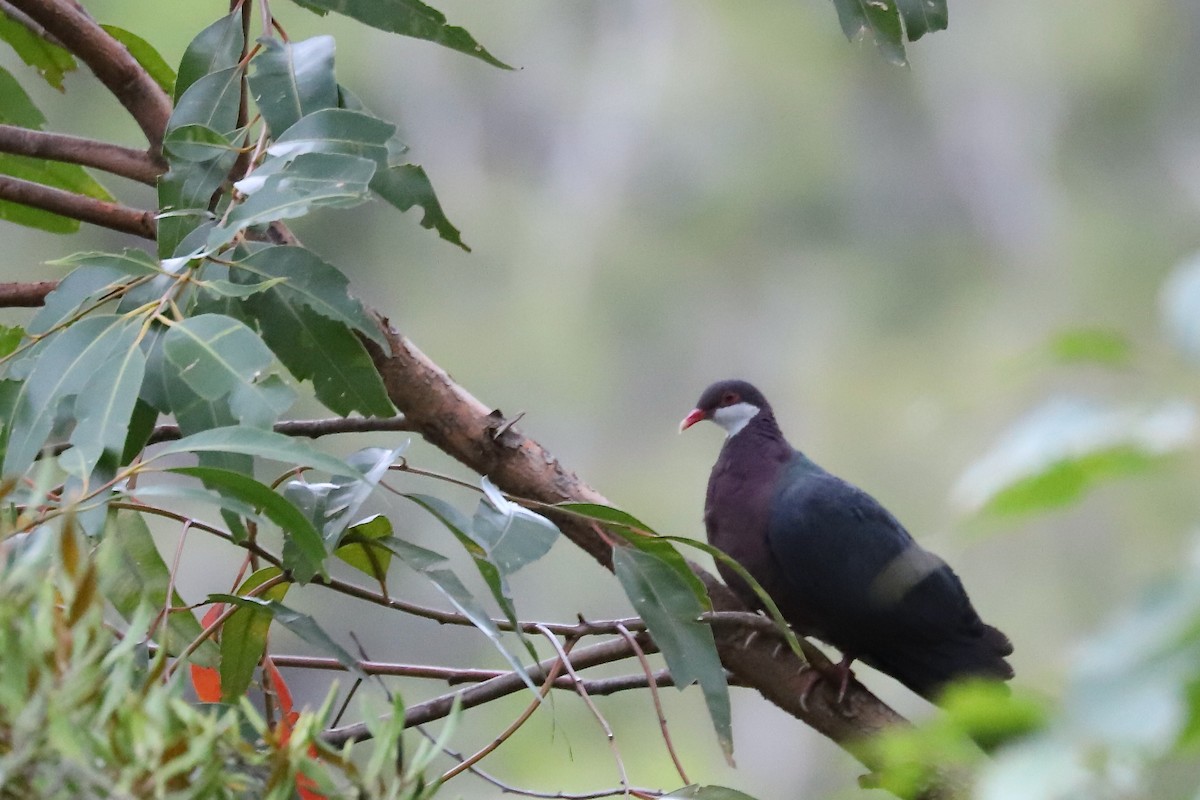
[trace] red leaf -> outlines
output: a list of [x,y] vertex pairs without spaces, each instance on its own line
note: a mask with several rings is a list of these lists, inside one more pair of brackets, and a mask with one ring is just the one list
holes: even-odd
[[[217,669],[191,664],[190,671],[193,686],[199,700],[206,703],[213,703],[220,702],[221,698],[220,673]],[[206,628],[215,622],[223,611],[225,604],[217,603],[210,607],[203,617],[201,622],[202,626]]]

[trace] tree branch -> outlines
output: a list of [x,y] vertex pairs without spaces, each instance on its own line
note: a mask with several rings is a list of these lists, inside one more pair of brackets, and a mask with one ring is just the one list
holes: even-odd
[[116,203],[103,201],[25,180],[0,175],[0,198],[93,224],[153,240],[156,235],[156,223],[152,212],[127,207]]
[[81,6],[68,0],[7,0],[9,4],[20,10],[86,64],[96,76],[131,114],[145,135],[153,154],[160,153],[166,124],[172,110],[172,101],[134,58],[127,49],[99,26]]
[[146,152],[109,143],[62,134],[34,130],[17,126],[0,124],[0,152],[75,164],[94,168],[152,186],[156,185],[158,176],[164,171],[164,167],[156,163]]
[[16,283],[0,283],[0,307],[39,307],[44,304],[46,296],[57,287],[59,281],[42,281],[40,282]]
[[[281,421],[272,426],[275,432],[291,436],[313,438],[336,434],[390,431],[408,431],[412,428],[402,415],[391,417],[355,417]],[[178,425],[166,424],[155,428],[146,444],[151,445],[182,438],[182,433]],[[0,284],[0,306],[5,306],[3,292],[5,284]]]

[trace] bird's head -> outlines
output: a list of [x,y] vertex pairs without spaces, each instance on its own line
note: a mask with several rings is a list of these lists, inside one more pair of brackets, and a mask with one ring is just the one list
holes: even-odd
[[769,409],[767,402],[761,392],[748,382],[740,380],[724,380],[711,385],[702,394],[694,409],[680,423],[680,432],[703,420],[710,420],[722,427],[730,437],[738,433],[756,416],[765,409]]

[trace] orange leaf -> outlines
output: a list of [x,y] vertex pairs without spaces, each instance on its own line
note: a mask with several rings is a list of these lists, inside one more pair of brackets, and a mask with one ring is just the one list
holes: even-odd
[[[217,669],[191,664],[190,669],[192,683],[198,698],[201,702],[210,703],[220,702],[221,698],[220,673]],[[218,603],[210,607],[203,617],[201,625],[206,628],[217,620],[224,608],[224,604]]]

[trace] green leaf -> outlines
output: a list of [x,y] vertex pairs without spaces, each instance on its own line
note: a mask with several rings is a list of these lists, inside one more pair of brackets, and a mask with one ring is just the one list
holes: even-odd
[[106,453],[116,459],[122,454],[129,432],[130,420],[137,402],[145,371],[145,357],[136,343],[131,341],[124,350],[113,350],[111,354],[84,385],[76,397],[74,413],[76,424],[68,442],[78,451],[80,471],[73,473],[82,478],[89,476]]
[[92,305],[119,286],[139,277],[159,274],[157,262],[141,250],[127,250],[119,254],[97,253],[79,253],[50,263],[51,266],[76,266],[46,298],[43,307],[36,312],[28,327],[30,335],[42,335],[83,309]]
[[390,467],[408,446],[408,442],[395,449],[367,448],[352,454],[347,458],[345,474],[334,474],[329,482],[291,481],[285,485],[284,495],[303,511],[321,533],[327,549],[335,548],[343,533]]
[[392,551],[377,542],[392,534],[392,527],[387,518],[381,515],[375,515],[351,526],[341,540],[342,544],[333,552],[339,559],[384,585],[392,556]]
[[175,85],[175,98],[177,102],[188,88],[201,78],[210,74],[235,67],[240,61],[245,41],[243,31],[241,13],[239,9],[219,19],[202,30],[189,44],[181,60]]
[[315,207],[351,207],[366,201],[368,194],[368,186],[376,168],[374,162],[359,157],[331,154],[309,153],[299,156],[277,171],[262,178],[260,170],[235,185],[249,197],[229,213],[224,223],[213,230],[208,239],[208,248],[215,249],[231,241],[242,230],[253,225],[302,216]]
[[[901,19],[897,6],[885,0],[834,0],[843,32],[851,42],[866,40],[872,42],[886,59],[893,64],[903,66],[907,64]],[[913,0],[920,3],[925,0]]]
[[235,66],[198,78],[179,98],[167,124],[167,134],[186,125],[198,125],[209,128],[222,134],[229,135],[236,130],[241,96],[242,67]]
[[623,510],[601,504],[578,502],[564,502],[556,504],[556,507],[595,520],[624,527],[633,531],[639,531],[657,535],[652,528]]
[[237,263],[232,269],[235,277],[250,276],[252,280],[266,280],[285,277],[286,282],[271,292],[288,305],[300,304],[327,318],[344,324],[370,338],[386,350],[388,345],[376,322],[365,310],[360,301],[349,294],[349,282],[343,273],[306,248],[295,246],[277,246],[265,248]]
[[471,248],[462,241],[460,232],[447,218],[438,200],[427,175],[421,165],[407,164],[378,170],[371,181],[370,188],[386,201],[403,212],[417,204],[425,211],[419,224],[426,229],[435,229],[441,238],[469,252]]
[[77,65],[73,56],[65,49],[36,34],[20,22],[0,12],[0,39],[8,43],[26,64],[35,68],[47,83],[60,91],[64,91],[63,78],[65,73],[76,69]]
[[269,154],[282,158],[292,158],[303,153],[316,152],[359,156],[375,161],[380,169],[387,167],[387,143],[395,134],[396,126],[365,113],[338,108],[324,108],[306,115],[284,131],[267,150]]
[[116,316],[96,314],[88,317],[42,341],[28,352],[33,368],[15,397],[12,415],[8,422],[9,439],[4,458],[3,473],[8,474],[22,474],[31,464],[51,432],[61,401],[80,392],[112,352],[123,352],[134,346],[140,326],[137,320],[126,320]]
[[257,508],[282,530],[285,542],[284,555],[284,566],[292,572],[298,582],[307,583],[316,574],[323,571],[323,564],[327,553],[321,534],[301,511],[286,498],[265,485],[244,474],[202,466],[173,468],[168,471],[201,479],[208,487],[216,489],[224,496],[230,496]]
[[677,790],[667,795],[662,796],[661,800],[755,800],[751,796],[730,788],[715,785],[705,786],[693,784]]
[[948,12],[945,0],[896,0],[897,8],[903,20],[905,34],[908,41],[916,41],[926,33],[944,30],[948,27]]
[[10,355],[17,347],[24,337],[25,331],[19,326],[12,326],[0,325],[0,358]]
[[333,475],[352,475],[356,471],[344,461],[320,451],[305,442],[268,430],[238,426],[229,426],[205,431],[157,446],[153,458],[182,453],[227,452],[269,459],[295,466],[303,466],[321,470]]
[[243,597],[220,594],[209,595],[211,600],[235,604],[245,609],[252,609],[257,613],[265,613],[281,624],[294,634],[323,653],[334,658],[355,676],[365,679],[357,660],[320,628],[312,617],[293,610],[274,600],[257,597]]
[[135,59],[158,85],[169,95],[173,92],[176,79],[175,72],[151,44],[136,34],[113,25],[103,24],[102,28],[125,47]]
[[298,42],[285,43],[273,38],[260,39],[261,50],[251,63],[253,68],[248,79],[251,92],[270,131],[276,135],[281,134],[303,117],[318,110],[337,107],[337,84],[334,72],[334,40],[332,36],[322,35]]
[[678,553],[666,542],[648,539],[637,547],[623,546],[613,548],[613,567],[619,581],[638,614],[644,619],[651,634],[662,652],[678,688],[682,688],[699,681],[720,745],[727,761],[732,764],[733,745],[729,696],[724,669],[718,656],[711,628],[698,618],[709,609],[697,597],[692,584],[696,579]]
[[559,537],[559,530],[551,521],[532,511],[507,500],[486,476],[481,480],[486,499],[481,500],[470,528],[473,540],[483,547],[489,559],[499,570],[504,578],[545,555]]
[[164,138],[164,146],[169,157],[182,161],[202,163],[216,159],[233,152],[236,158],[236,148],[227,137],[210,128],[200,124],[187,124],[171,129]]
[[1145,472],[1161,459],[1190,445],[1195,440],[1197,425],[1196,408],[1183,402],[1165,403],[1155,407],[1105,407],[1073,400],[1060,400],[1045,405],[1014,425],[992,449],[962,474],[955,491],[958,504],[970,512],[1005,515],[1058,508],[1081,499],[1095,484],[1118,477]]
[[189,235],[205,224],[215,222],[215,216],[209,209],[211,198],[227,179],[238,154],[231,150],[214,159],[202,162],[188,162],[181,159],[171,159],[171,169],[159,179],[158,201],[161,212],[158,221],[158,253],[165,258],[186,254],[197,248],[188,239]]
[[447,598],[455,608],[483,632],[531,690],[537,690],[521,662],[504,645],[499,629],[489,616],[448,566],[448,560],[437,552],[409,543],[393,535],[375,540],[386,547],[409,567],[429,579]]
[[[220,636],[221,661],[220,669],[222,700],[228,703],[234,702],[246,693],[253,679],[255,670],[265,651],[267,636],[273,614],[257,605],[238,602],[239,607],[222,625]],[[259,570],[247,578],[237,590],[240,596],[257,588],[267,581],[282,574],[280,569],[272,566]],[[257,598],[262,602],[281,601],[287,592],[290,584],[282,582],[263,591]],[[227,601],[221,596],[210,596],[210,600]],[[230,597],[229,602],[245,599]]]
[[166,357],[179,371],[179,376],[198,396],[214,401],[227,397],[232,414],[243,424],[268,427],[293,403],[294,395],[286,386],[272,385],[262,378],[273,362],[272,353],[255,333],[241,322],[223,315],[205,314],[186,319],[172,326],[164,337],[163,348]]
[[40,130],[47,120],[11,73],[0,66],[0,123]]
[[[159,611],[166,608],[167,588],[171,583],[168,569],[157,548],[142,514],[129,511],[109,511],[105,532],[96,552],[102,593],[124,619],[131,620],[142,605]],[[159,625],[153,640],[175,656],[200,635],[201,627],[189,610],[169,614],[165,625]],[[189,660],[201,666],[216,667],[218,652],[215,643],[207,640],[192,655]],[[187,605],[177,591],[172,590],[170,606],[183,609]]]
[[1128,366],[1132,359],[1132,346],[1128,338],[1119,331],[1102,328],[1081,328],[1059,332],[1049,342],[1049,354],[1058,363],[1074,363],[1087,362],[1114,367]]
[[430,41],[480,59],[494,66],[506,69],[512,68],[490,55],[465,29],[449,25],[444,15],[418,0],[296,0],[297,4],[322,15],[331,11],[351,17],[366,25],[389,32]]

